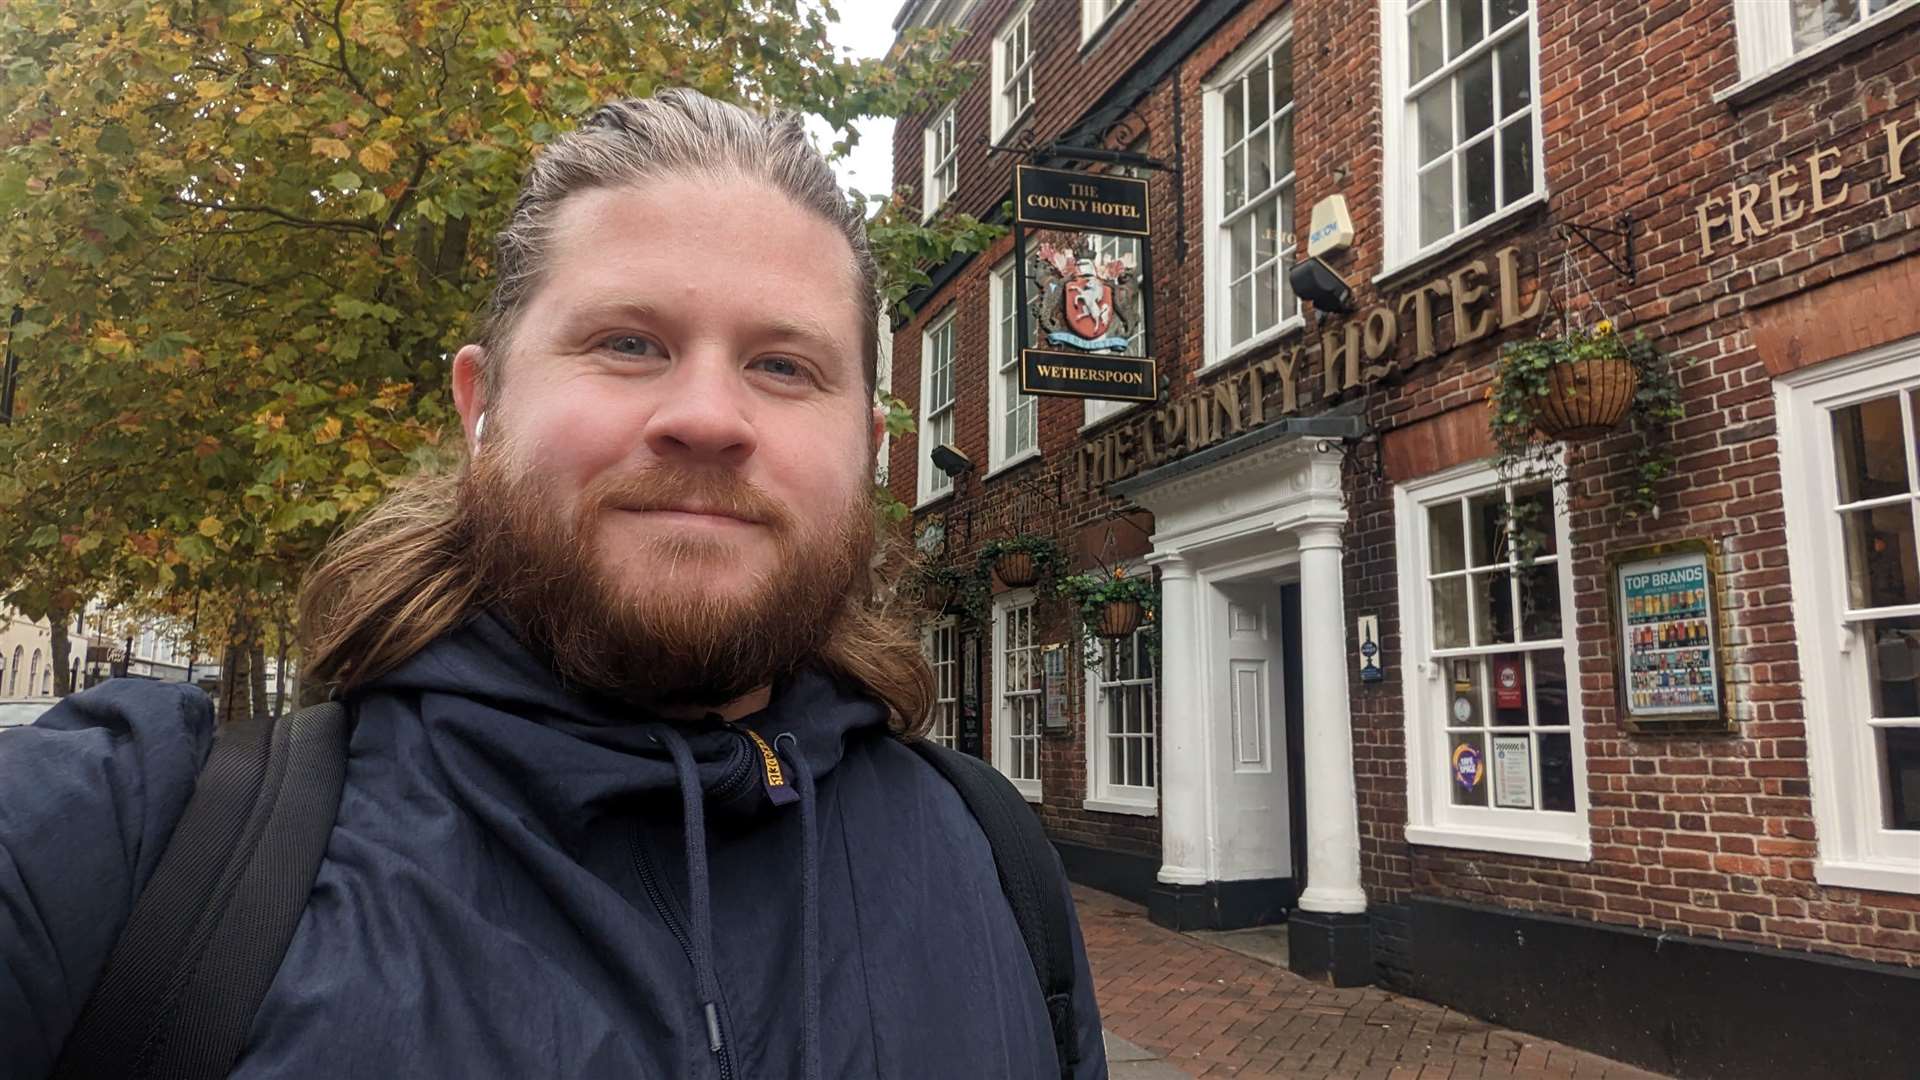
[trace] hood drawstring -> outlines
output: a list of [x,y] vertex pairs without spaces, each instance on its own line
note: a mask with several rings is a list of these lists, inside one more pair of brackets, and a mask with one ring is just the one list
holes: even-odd
[[692,951],[697,993],[707,1027],[710,1051],[719,1055],[723,1046],[717,1006],[718,982],[713,961],[712,918],[704,817],[704,796],[693,756],[684,738],[669,725],[660,724],[656,732],[673,758],[683,805],[684,840],[688,871],[692,929]]
[[818,844],[815,825],[816,804],[813,776],[792,732],[783,732],[774,739],[776,751],[796,777],[799,797],[802,839],[802,977],[804,985],[802,1038],[805,1080],[820,1080],[823,1072],[819,1045],[821,976],[819,954]]

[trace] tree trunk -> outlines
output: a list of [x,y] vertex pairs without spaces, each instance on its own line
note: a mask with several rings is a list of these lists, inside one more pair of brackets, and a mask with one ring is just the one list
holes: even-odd
[[70,667],[71,640],[68,634],[71,618],[70,612],[62,608],[53,608],[47,612],[51,630],[51,662],[53,666],[53,685],[55,696],[64,697],[75,691],[71,684]]
[[232,622],[222,654],[221,690],[218,717],[220,723],[228,723],[261,714],[254,703],[256,675],[253,665],[255,655],[260,651],[257,628],[249,615],[241,614]]
[[284,714],[286,698],[286,671],[287,639],[284,624],[281,628],[276,660],[273,715],[276,720]]
[[264,720],[268,718],[267,689],[264,661],[264,643],[256,636],[249,648],[249,687],[251,694],[251,704],[250,715],[257,720]]

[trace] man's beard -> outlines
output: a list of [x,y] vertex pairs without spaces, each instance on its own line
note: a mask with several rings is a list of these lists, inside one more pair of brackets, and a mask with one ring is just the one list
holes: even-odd
[[[802,530],[784,507],[729,469],[657,465],[639,474],[603,477],[584,490],[572,520],[543,496],[542,478],[514,465],[504,441],[476,457],[461,485],[461,532],[469,541],[482,602],[510,620],[529,645],[544,655],[564,683],[642,705],[720,707],[795,670],[819,654],[847,606],[859,603],[875,541],[874,518],[863,490],[820,532]],[[638,541],[621,566],[610,567],[598,544],[610,511],[670,508],[690,504],[720,509],[757,521],[775,540],[778,555],[743,591],[727,596],[704,587],[698,573],[733,554],[733,545],[698,535],[668,533]],[[633,578],[649,565],[665,571],[657,584]]]

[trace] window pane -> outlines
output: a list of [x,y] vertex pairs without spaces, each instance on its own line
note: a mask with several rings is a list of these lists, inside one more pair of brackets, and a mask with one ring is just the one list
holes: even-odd
[[1453,143],[1451,119],[1451,83],[1443,81],[1421,95],[1416,102],[1417,122],[1419,133],[1419,160],[1422,165],[1430,162],[1450,149]]
[[1255,313],[1255,333],[1263,332],[1277,324],[1278,289],[1275,277],[1275,268],[1270,265],[1256,272],[1254,290],[1256,308]]
[[1431,582],[1433,610],[1433,647],[1444,649],[1468,645],[1468,634],[1466,600],[1467,581],[1463,576]]
[[1444,763],[1453,804],[1458,805],[1486,806],[1488,801],[1487,763],[1484,738],[1480,733],[1457,733],[1448,735],[1446,739],[1447,754]]
[[1529,722],[1529,711],[1527,707],[1527,655],[1519,652],[1497,654],[1491,658],[1491,685],[1493,696],[1490,715],[1492,724],[1496,726],[1526,726]]
[[1456,500],[1428,507],[1427,517],[1430,572],[1436,573],[1464,569],[1466,564],[1464,533],[1462,529],[1460,504]]
[[1501,205],[1509,205],[1533,191],[1533,146],[1531,117],[1529,113],[1506,125],[1500,133],[1502,182]]
[[1496,30],[1515,18],[1524,14],[1527,9],[1527,0],[1491,0],[1490,7],[1491,17],[1489,30]]
[[1234,344],[1243,341],[1252,336],[1253,305],[1251,292],[1253,285],[1251,277],[1241,279],[1232,286],[1230,292],[1231,322],[1231,339]]
[[1468,505],[1468,518],[1471,565],[1481,567],[1497,564],[1505,564],[1508,560],[1505,520],[1505,496],[1503,491],[1497,489],[1472,496]]
[[1886,808],[1886,824],[1888,828],[1898,830],[1920,830],[1920,728],[1896,728],[1881,730],[1880,748],[1887,793]]
[[1851,607],[1861,608],[1920,603],[1920,566],[1916,566],[1916,544],[1912,503],[1900,503],[1867,510],[1842,512]]
[[1545,727],[1565,726],[1570,723],[1571,689],[1568,684],[1563,651],[1556,649],[1534,650],[1528,654],[1532,666],[1534,713],[1534,724]]
[[1850,27],[1858,18],[1858,9],[1855,0],[1792,0],[1793,45],[1796,52],[1807,48]]
[[1867,656],[1871,715],[1875,718],[1920,718],[1920,617],[1909,617],[1872,621],[1861,625],[1862,638],[1869,646]]
[[1441,240],[1453,231],[1453,200],[1451,160],[1444,160],[1422,173],[1419,180],[1420,202],[1420,241],[1423,246]]
[[1425,6],[1410,13],[1408,30],[1410,47],[1409,83],[1416,83],[1438,69],[1443,64],[1442,28],[1442,0],[1431,0]]
[[1250,273],[1252,268],[1254,215],[1247,215],[1236,222],[1230,229],[1230,244],[1232,249],[1231,278],[1238,279]]
[[1223,169],[1224,207],[1225,212],[1230,213],[1237,209],[1245,202],[1247,194],[1245,179],[1245,148],[1243,144],[1227,152]]
[[1496,206],[1494,140],[1488,137],[1465,151],[1463,175],[1465,179],[1465,223],[1470,224],[1488,216]]
[[1270,198],[1256,208],[1253,215],[1254,225],[1252,234],[1254,246],[1253,260],[1256,265],[1268,262],[1276,255],[1278,234],[1276,219],[1278,200]]
[[1249,170],[1248,195],[1257,195],[1266,191],[1272,184],[1274,175],[1271,162],[1271,128],[1263,128],[1252,136],[1247,145],[1246,152]]
[[1841,504],[1909,492],[1900,397],[1891,395],[1835,410],[1833,414],[1833,430],[1839,498]]
[[1525,640],[1538,641],[1558,638],[1564,633],[1559,592],[1558,566],[1554,563],[1538,563],[1521,571],[1521,619],[1522,633]]
[[1457,77],[1461,122],[1459,139],[1463,143],[1491,126],[1494,113],[1493,88],[1493,56],[1483,55],[1460,70]]
[[1549,485],[1523,487],[1515,492],[1515,520],[1528,522],[1539,534],[1534,541],[1540,545],[1535,551],[1536,556],[1553,555],[1558,552],[1556,523],[1553,508],[1553,494]]
[[1574,791],[1574,776],[1570,734],[1566,733],[1543,733],[1538,738],[1541,788],[1540,797],[1541,808],[1549,811],[1572,812],[1576,810]]
[[1294,95],[1293,74],[1290,49],[1292,44],[1290,39],[1271,55],[1273,91],[1273,103],[1276,111],[1291,103]]
[[1499,115],[1504,118],[1525,107],[1531,100],[1531,82],[1528,59],[1529,37],[1524,33],[1514,35],[1497,47],[1499,74]]
[[1506,569],[1471,574],[1471,596],[1474,603],[1474,645],[1511,643],[1514,639],[1513,602],[1510,583],[1511,575]]
[[1293,140],[1294,116],[1290,112],[1276,120],[1273,127],[1274,163],[1273,171],[1276,177],[1284,177],[1294,171]]
[[1243,84],[1236,83],[1223,90],[1224,111],[1223,138],[1225,143],[1230,145],[1243,139],[1246,131],[1245,114],[1243,94]]
[[1247,125],[1250,129],[1263,125],[1269,112],[1267,61],[1263,60],[1260,64],[1250,71],[1245,78],[1247,109]]
[[1481,0],[1447,0],[1448,20],[1449,58],[1457,57],[1484,37],[1484,27],[1481,8]]

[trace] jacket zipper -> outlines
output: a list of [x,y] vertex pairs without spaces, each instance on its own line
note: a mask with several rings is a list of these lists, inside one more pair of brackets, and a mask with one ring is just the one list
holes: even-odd
[[[641,839],[640,831],[637,827],[630,833],[630,855],[644,890],[662,921],[679,944],[690,965],[694,964],[693,946],[687,930],[668,900],[668,895]],[[743,745],[737,760],[708,794],[710,798],[723,799],[734,795],[753,778],[755,761],[753,748],[747,736],[737,732]],[[733,1080],[734,1074],[730,1051],[719,1016],[721,1002],[715,1001],[704,1016],[721,1080]],[[716,985],[716,998],[723,996]]]

